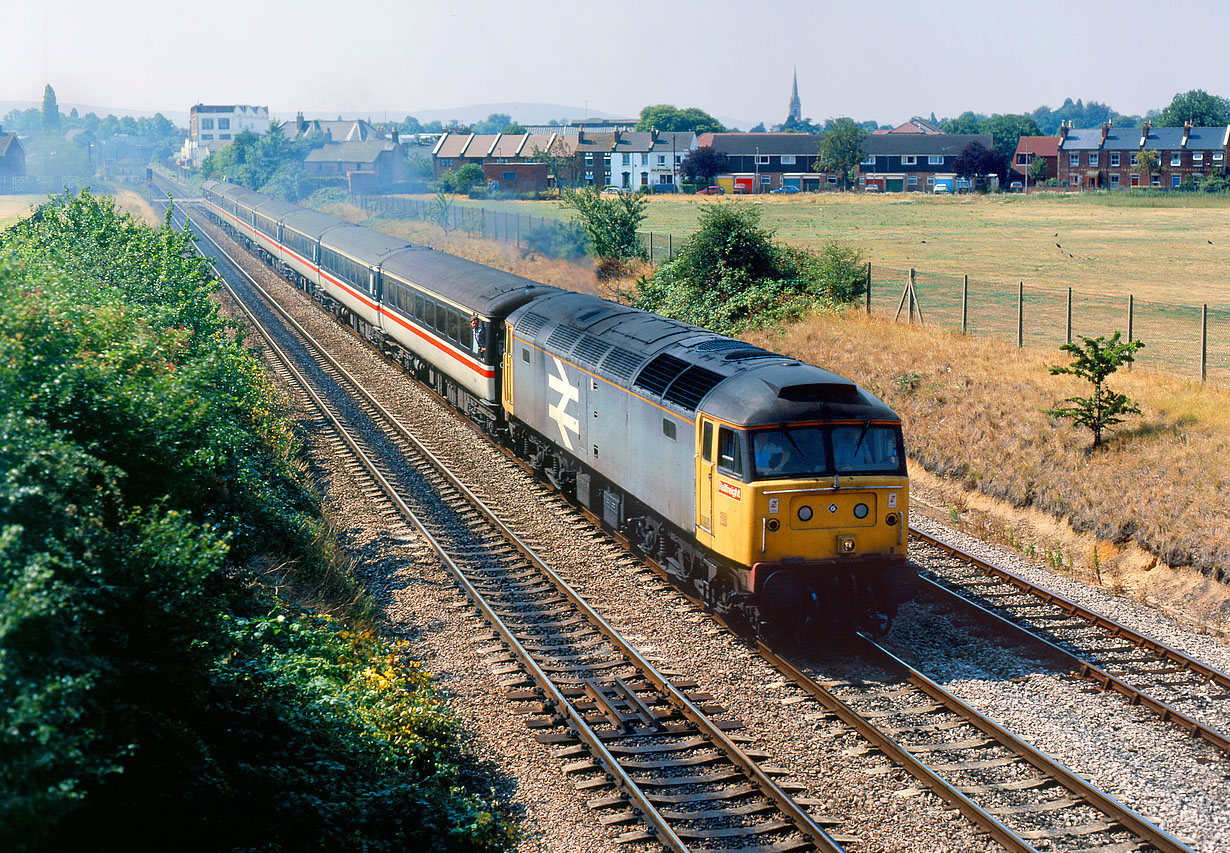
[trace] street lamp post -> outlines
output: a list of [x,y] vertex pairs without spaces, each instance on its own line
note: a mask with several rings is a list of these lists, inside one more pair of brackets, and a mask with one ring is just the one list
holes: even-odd
[[1024,152],[1025,156],[1024,189],[1024,195],[1028,196],[1028,188],[1029,174],[1031,163],[1028,148],[1028,141],[1026,141]]
[[759,168],[759,148],[757,145],[755,148],[754,179],[753,194],[758,194],[759,190],[758,170]]

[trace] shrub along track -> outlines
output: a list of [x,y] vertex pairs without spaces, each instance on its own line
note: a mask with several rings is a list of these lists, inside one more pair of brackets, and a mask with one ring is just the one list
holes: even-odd
[[[1180,847],[1176,847],[1168,848],[1163,845],[1161,849],[1183,849]],[[951,828],[947,834],[947,835],[951,836],[953,834]],[[808,716],[814,718],[818,715],[813,714],[811,715],[803,715]],[[1020,848],[1016,848],[1017,849],[1032,849],[1027,847],[1025,848]],[[901,849],[909,849],[907,846]],[[1001,807],[1003,805],[1002,800],[1000,803]],[[1092,821],[1087,821],[1087,823],[1092,823]],[[1027,828],[1026,832],[1030,831]],[[803,709],[796,709],[801,711]],[[917,705],[917,702],[913,703]],[[831,720],[833,718],[827,718]],[[819,726],[815,727],[819,729]]]

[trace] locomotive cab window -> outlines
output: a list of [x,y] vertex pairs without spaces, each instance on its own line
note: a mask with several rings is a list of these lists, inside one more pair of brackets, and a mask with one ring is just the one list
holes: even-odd
[[869,473],[878,472],[898,472],[903,468],[900,444],[900,429],[889,426],[872,426],[868,423],[863,425],[835,426],[832,430],[833,461],[835,470],[842,473],[849,472]]
[[742,458],[741,436],[735,431],[725,427],[720,427],[718,433],[718,468],[721,472],[740,479],[744,478]]
[[712,462],[713,458],[713,424],[709,422],[705,422],[703,426],[701,455],[704,462]]

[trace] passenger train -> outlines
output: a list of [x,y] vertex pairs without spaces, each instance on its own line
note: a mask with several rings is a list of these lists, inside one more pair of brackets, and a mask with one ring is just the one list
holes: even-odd
[[909,494],[901,422],[889,407],[856,384],[821,368],[683,323],[592,296],[551,287],[442,252],[418,246],[224,182],[206,181],[202,192],[209,215],[557,488],[722,614],[738,616],[754,627],[848,624],[883,631],[912,585],[907,553]]

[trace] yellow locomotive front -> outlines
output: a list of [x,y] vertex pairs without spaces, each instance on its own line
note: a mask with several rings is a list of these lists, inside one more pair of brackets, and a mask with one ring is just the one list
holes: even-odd
[[[743,599],[770,623],[845,622],[876,630],[886,628],[908,588],[908,483],[901,422],[887,406],[854,384],[816,368],[809,368],[822,376],[745,376],[707,404],[696,425],[697,539],[730,569],[723,581],[730,596]],[[782,378],[795,384],[777,385],[772,379]]]

